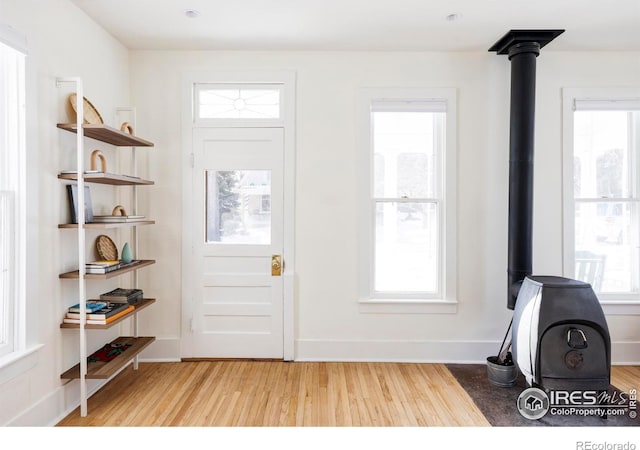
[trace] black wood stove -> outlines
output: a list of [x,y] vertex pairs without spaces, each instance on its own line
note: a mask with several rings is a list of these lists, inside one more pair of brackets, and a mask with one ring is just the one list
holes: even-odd
[[522,283],[515,306],[512,336],[513,358],[529,385],[554,390],[589,390],[604,391],[608,389],[610,381],[610,338],[606,321],[598,299],[590,285],[583,282],[566,278],[550,276],[527,276]]
[[549,276],[532,276],[532,229],[535,95],[536,61],[541,49],[565,30],[511,30],[489,49],[500,55],[508,55],[511,66],[509,193],[508,252],[508,308],[514,310],[511,343],[514,363],[525,377],[528,384],[548,390],[605,390],[610,386],[610,337],[604,314],[595,293],[588,283],[561,277]]

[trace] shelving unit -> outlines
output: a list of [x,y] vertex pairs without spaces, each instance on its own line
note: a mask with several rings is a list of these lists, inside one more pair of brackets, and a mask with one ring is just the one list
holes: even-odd
[[[136,147],[154,147],[153,143],[134,135],[135,123],[135,110],[131,108],[119,108],[117,112],[128,111],[133,113],[134,125],[130,133],[105,125],[84,124],[83,97],[82,79],[76,78],[57,78],[57,84],[74,83],[76,88],[76,123],[58,123],[57,128],[76,134],[77,169],[72,172],[63,172],[58,175],[59,180],[78,183],[78,205],[84,204],[84,183],[104,184],[114,186],[128,186],[132,188],[133,206],[133,214],[137,216],[137,186],[154,185],[153,181],[143,179],[137,176],[136,159]],[[136,302],[134,310],[106,325],[87,324],[83,321],[78,324],[61,323],[60,328],[78,330],[79,334],[80,362],[62,374],[61,379],[80,379],[80,413],[84,418],[87,414],[87,379],[109,379],[133,361],[134,369],[137,369],[137,355],[154,341],[156,337],[138,336],[138,313],[154,303],[157,299],[145,298]],[[85,252],[86,230],[131,227],[133,254],[138,254],[137,227],[155,224],[153,220],[144,220],[125,222],[99,223],[86,223],[84,208],[77,208],[78,224],[59,224],[58,229],[71,229],[77,233],[78,243],[78,270],[61,273],[58,278],[77,280],[81,318],[86,315],[86,282],[92,280],[105,280],[129,273],[133,274],[133,287],[138,288],[137,271],[154,264],[155,260],[141,259],[135,264],[104,274],[87,274],[85,269],[86,259]],[[84,163],[84,138],[91,138],[118,147],[131,147],[133,175],[128,175],[91,171],[87,173]],[[86,331],[97,330],[105,330],[121,324],[126,319],[133,319],[133,336],[119,337],[108,344],[128,345],[127,349],[108,362],[88,362],[88,357]]]

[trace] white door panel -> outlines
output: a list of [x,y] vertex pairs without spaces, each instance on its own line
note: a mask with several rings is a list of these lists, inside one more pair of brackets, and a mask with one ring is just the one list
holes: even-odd
[[283,288],[281,276],[272,276],[271,265],[272,255],[281,255],[283,247],[283,165],[284,144],[282,128],[195,128],[193,132],[194,163],[192,184],[193,214],[192,247],[193,267],[192,336],[187,352],[190,357],[263,358],[283,358]]

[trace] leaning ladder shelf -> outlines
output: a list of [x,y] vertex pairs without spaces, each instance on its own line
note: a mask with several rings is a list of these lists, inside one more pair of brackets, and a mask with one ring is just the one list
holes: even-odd
[[[133,118],[133,127],[123,124],[121,130],[102,124],[84,124],[83,89],[82,80],[78,77],[69,77],[56,79],[58,86],[64,83],[74,83],[76,88],[76,123],[58,123],[57,128],[76,134],[77,170],[58,174],[58,178],[64,181],[75,181],[78,185],[78,203],[83,203],[85,183],[95,183],[116,186],[131,186],[133,190],[133,215],[137,215],[137,186],[154,185],[153,181],[142,179],[137,176],[136,147],[154,147],[153,143],[134,135],[135,123],[135,108],[118,108],[117,112],[126,111],[130,112]],[[61,324],[60,328],[79,330],[80,362],[62,374],[61,379],[80,379],[80,411],[82,418],[87,415],[88,393],[86,379],[109,379],[132,361],[137,370],[137,355],[153,342],[155,337],[138,337],[137,313],[155,302],[155,299],[144,298],[138,302],[134,311],[105,325],[81,324]],[[133,286],[137,288],[137,270],[155,263],[155,260],[141,260],[136,264],[105,274],[86,274],[84,269],[86,261],[85,248],[85,229],[104,229],[132,227],[134,254],[137,254],[137,226],[155,224],[153,220],[147,220],[104,223],[85,223],[84,208],[78,208],[78,224],[58,224],[59,229],[74,229],[78,237],[78,270],[58,275],[62,279],[78,279],[78,296],[80,303],[81,314],[85,314],[86,281],[94,279],[108,279],[128,273],[133,273]],[[131,147],[133,175],[123,175],[104,172],[88,171],[84,168],[84,138],[89,138],[119,147]],[[128,344],[128,348],[121,354],[109,361],[89,361],[87,357],[86,330],[108,329],[129,318],[133,319],[133,336],[120,337],[109,344]]]

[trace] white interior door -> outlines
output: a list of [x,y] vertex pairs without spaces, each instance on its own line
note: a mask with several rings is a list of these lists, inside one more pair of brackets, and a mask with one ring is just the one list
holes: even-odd
[[187,357],[258,358],[283,358],[283,283],[277,265],[283,249],[283,185],[284,145],[282,128],[193,128],[192,224],[191,237],[192,266],[194,271],[189,278],[193,284],[188,290],[192,296],[191,336],[182,354]]

